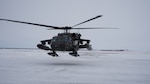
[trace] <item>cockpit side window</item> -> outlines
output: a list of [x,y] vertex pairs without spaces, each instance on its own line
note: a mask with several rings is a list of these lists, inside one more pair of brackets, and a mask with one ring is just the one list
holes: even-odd
[[57,37],[53,37],[52,42],[55,42],[57,39]]

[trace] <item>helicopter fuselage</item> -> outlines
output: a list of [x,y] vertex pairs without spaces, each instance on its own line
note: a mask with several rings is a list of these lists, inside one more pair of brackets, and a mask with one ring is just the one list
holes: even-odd
[[[79,38],[81,37],[81,34],[75,33],[59,33],[58,35],[53,37],[52,39],[46,40],[41,41],[41,44],[38,44],[37,47],[44,50],[50,50],[54,52],[57,51],[73,51],[73,53],[76,53],[78,49],[79,50],[81,48],[86,48],[90,50],[92,48],[89,48],[89,44],[90,40],[83,39]],[[49,47],[45,45],[47,44],[51,45]],[[82,43],[87,42],[84,44]]]
[[57,51],[74,51],[79,49],[79,44],[80,38],[79,34],[75,33],[59,33],[61,34],[57,34],[59,35],[54,37],[51,39],[51,46],[52,50]]

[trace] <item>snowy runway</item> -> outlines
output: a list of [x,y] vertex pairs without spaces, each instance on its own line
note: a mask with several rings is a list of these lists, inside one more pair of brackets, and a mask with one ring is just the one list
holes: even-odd
[[0,49],[0,84],[149,84],[150,82],[150,53],[126,52],[128,51],[121,52],[111,51],[79,51],[80,57],[73,57],[69,55],[68,54],[68,53],[59,52],[57,53],[61,56],[59,57],[52,57],[47,55],[45,51],[40,50],[16,49]]

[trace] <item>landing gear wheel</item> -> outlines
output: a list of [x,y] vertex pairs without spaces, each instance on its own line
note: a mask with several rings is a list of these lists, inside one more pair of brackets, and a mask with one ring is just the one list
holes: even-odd
[[75,57],[81,56],[75,51],[71,52],[73,53],[68,53],[71,55]]
[[54,52],[50,52],[46,54],[53,56],[54,57],[58,57],[59,56],[56,52],[52,51]]

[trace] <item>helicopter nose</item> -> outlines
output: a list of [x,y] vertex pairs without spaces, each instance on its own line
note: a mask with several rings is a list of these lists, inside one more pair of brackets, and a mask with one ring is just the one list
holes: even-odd
[[60,43],[61,42],[52,44],[51,48],[52,47],[55,51],[56,50],[64,51],[69,49],[69,44],[66,42],[62,42]]
[[58,46],[62,49],[64,49],[66,45],[65,44],[61,44]]
[[68,49],[69,46],[68,43],[62,43],[59,45],[60,49],[64,50]]

